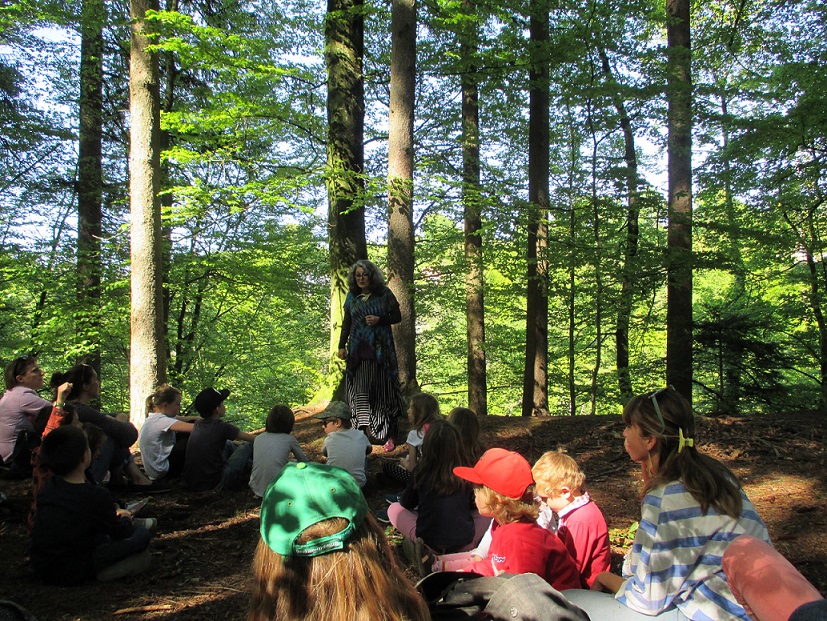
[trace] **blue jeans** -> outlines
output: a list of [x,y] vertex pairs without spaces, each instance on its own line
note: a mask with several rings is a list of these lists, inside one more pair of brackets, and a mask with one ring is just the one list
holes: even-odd
[[252,443],[248,442],[243,442],[237,446],[233,443],[228,441],[225,450],[225,454],[227,458],[223,468],[222,477],[221,481],[217,489],[223,489],[232,490],[241,489],[247,485],[252,467],[253,447]]
[[96,542],[94,553],[94,571],[98,572],[107,567],[128,557],[143,551],[149,546],[152,535],[145,527],[135,526],[132,535],[124,539],[115,540],[106,535],[101,535]]

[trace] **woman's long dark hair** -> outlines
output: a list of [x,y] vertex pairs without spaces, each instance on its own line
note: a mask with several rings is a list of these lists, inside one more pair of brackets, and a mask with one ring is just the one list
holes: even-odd
[[441,496],[449,495],[465,489],[471,489],[468,482],[454,475],[453,471],[454,467],[472,465],[467,462],[467,456],[463,448],[459,431],[453,424],[443,420],[437,420],[430,424],[422,445],[422,455],[415,468],[416,487],[421,490],[428,490],[432,493]]
[[89,382],[96,373],[93,367],[87,364],[83,363],[69,368],[65,373],[55,372],[52,376],[50,382],[51,387],[56,388],[66,382],[70,382],[73,386],[71,391],[67,397],[67,401],[77,400],[83,391],[85,384]]
[[[654,437],[657,441],[655,449],[659,458],[657,472],[651,472],[643,493],[677,480],[681,480],[693,498],[699,503],[705,515],[711,506],[718,514],[726,514],[733,518],[739,517],[742,509],[742,499],[740,487],[734,474],[723,464],[697,450],[697,436],[694,416],[690,404],[672,387],[651,393],[639,395],[631,399],[624,409],[623,419],[626,424],[637,426],[644,437]],[[685,446],[679,450],[681,437],[692,440],[693,446]]]

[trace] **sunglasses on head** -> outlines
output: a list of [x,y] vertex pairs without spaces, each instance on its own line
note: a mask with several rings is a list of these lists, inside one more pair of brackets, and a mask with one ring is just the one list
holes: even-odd
[[660,422],[662,427],[661,432],[665,432],[666,428],[666,424],[659,405],[657,398],[662,394],[668,391],[673,388],[671,385],[664,388],[655,391],[649,394],[648,396],[651,400],[655,410],[655,412]]

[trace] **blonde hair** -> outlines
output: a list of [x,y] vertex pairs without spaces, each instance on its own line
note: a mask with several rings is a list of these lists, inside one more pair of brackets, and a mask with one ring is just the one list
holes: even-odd
[[[272,551],[263,540],[259,541],[253,562],[254,586],[247,621],[314,621],[328,619],[344,619],[358,621],[430,621],[427,605],[403,574],[382,530],[372,516],[368,515],[348,541],[344,549],[313,557],[284,557]],[[348,524],[342,518],[331,518],[305,529],[299,539],[300,543],[339,532]]]
[[168,384],[164,384],[157,387],[153,393],[147,397],[146,404],[147,412],[157,412],[161,406],[165,404],[173,403],[177,397],[182,395],[182,392],[178,389]]
[[502,495],[485,485],[475,488],[475,493],[481,497],[489,512],[499,525],[515,522],[522,520],[536,520],[539,514],[539,509],[533,502],[534,485],[528,487],[522,498],[517,499]]
[[559,492],[563,487],[567,487],[573,492],[582,492],[586,477],[574,459],[568,455],[559,451],[549,451],[542,455],[532,468],[532,474],[535,481],[537,491],[542,495],[549,495],[553,492]]

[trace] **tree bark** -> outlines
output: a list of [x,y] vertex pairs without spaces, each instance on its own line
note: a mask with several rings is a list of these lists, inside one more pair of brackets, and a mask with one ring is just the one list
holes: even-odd
[[419,391],[416,375],[414,280],[414,260],[415,246],[413,216],[413,193],[414,147],[413,137],[416,82],[416,0],[393,0],[391,22],[392,38],[391,61],[388,170],[389,195],[388,284],[399,302],[403,320],[392,327],[397,349],[399,376],[403,394],[413,394]]
[[347,271],[356,260],[367,257],[364,216],[364,149],[363,144],[364,120],[363,49],[364,29],[362,0],[328,0],[325,28],[325,56],[328,80],[328,100],[327,105],[328,127],[327,161],[328,223],[331,281],[330,337],[330,364],[329,373],[313,401],[334,398],[344,399],[344,363],[336,355],[343,318],[343,307],[347,291]]
[[531,5],[529,54],[531,59],[529,97],[529,162],[528,167],[529,197],[529,217],[527,243],[527,304],[526,353],[524,375],[522,416],[548,415],[547,367],[548,349],[548,265],[547,256],[549,191],[549,74],[547,49],[549,42],[549,12],[546,0],[535,0]]
[[103,184],[102,168],[103,50],[103,29],[106,18],[106,9],[103,0],[82,0],[80,21],[81,39],[79,117],[78,172],[78,251],[77,258],[78,280],[78,300],[81,306],[78,324],[78,338],[92,344],[92,348],[83,358],[100,373],[99,315],[100,311],[101,277],[102,194]]
[[[618,304],[615,338],[616,346],[616,367],[622,404],[628,402],[634,395],[629,368],[629,328],[634,294],[637,282],[637,255],[639,235],[639,178],[634,135],[630,119],[620,94],[613,87],[611,99],[619,115],[619,123],[624,137],[624,153],[626,192],[626,230],[621,277],[621,288]],[[617,85],[605,49],[601,45],[598,50],[605,79],[613,85]]]
[[[462,125],[464,244],[465,270],[468,397],[468,407],[479,415],[487,415],[487,384],[485,338],[484,295],[484,270],[482,240],[482,214],[479,147],[480,143],[478,87],[477,78],[477,24],[472,19],[460,33],[460,55],[467,63],[460,75],[462,94]],[[475,8],[473,0],[463,0],[463,12],[467,15],[474,16]]]
[[690,0],[667,0],[668,88],[668,205],[667,262],[667,354],[666,368],[667,382],[691,402],[692,394],[693,339],[692,334],[692,179],[691,156],[692,105],[690,13]]
[[158,0],[130,0],[130,13],[132,20],[130,62],[130,195],[131,225],[131,340],[130,363],[130,418],[139,428],[145,418],[145,399],[166,377],[163,336],[162,262],[159,190],[160,178],[160,102],[158,55],[147,50],[149,25],[144,21],[147,10],[158,10]]

